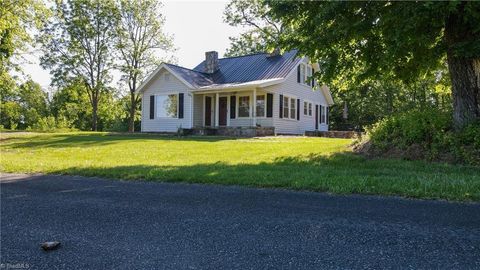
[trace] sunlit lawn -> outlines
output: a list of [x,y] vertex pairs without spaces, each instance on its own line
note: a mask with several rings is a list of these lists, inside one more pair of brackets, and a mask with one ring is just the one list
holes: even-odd
[[239,139],[215,137],[171,137],[143,134],[133,135],[93,133],[37,134],[20,135],[3,133],[0,145],[1,155],[1,163],[0,170],[4,172],[34,172],[108,177],[121,179],[163,181],[180,181],[198,183],[230,184],[263,187],[275,187],[344,193],[383,194],[422,198],[440,198],[452,200],[480,200],[480,168],[411,161],[378,159],[368,160],[353,154],[349,150],[350,140],[344,139],[286,137]]

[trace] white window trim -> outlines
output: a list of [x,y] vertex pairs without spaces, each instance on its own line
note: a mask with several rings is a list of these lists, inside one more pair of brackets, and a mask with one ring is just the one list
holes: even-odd
[[[155,97],[155,115],[154,119],[180,119],[178,118],[179,110],[179,92],[171,92],[169,93],[156,94]],[[177,97],[177,113],[176,117],[158,117],[157,98],[159,96],[168,96],[171,95],[176,95]]]
[[[247,119],[252,118],[252,94],[239,94],[241,95],[237,95],[236,102],[236,118],[239,119]],[[240,97],[249,97],[249,116],[247,117],[243,116],[239,116],[239,109]]]
[[[308,72],[309,69],[313,76],[313,70],[312,66],[306,63],[299,63],[304,67],[304,71],[303,78],[300,78],[300,84],[304,85],[305,86],[312,87],[310,86],[312,85],[307,82],[309,76]],[[300,71],[300,75],[302,75],[301,73]]]
[[[319,111],[320,111],[319,114],[320,112],[319,119],[319,123],[325,125],[327,124],[326,113],[326,107],[328,106],[321,104],[320,105],[321,107]],[[323,119],[322,117],[323,115]]]
[[[309,117],[313,117],[314,115],[314,105],[312,101],[304,99],[306,100],[303,100],[303,104],[307,103],[307,114],[305,114],[305,110],[304,109],[304,114],[302,115]],[[310,112],[309,107],[310,105],[312,109],[311,114],[309,114]]]
[[[299,108],[297,108],[298,104],[297,99],[295,98],[290,98],[289,101],[290,101],[290,105],[293,103],[291,102],[293,99],[294,103],[293,101],[294,106],[291,106],[290,108],[289,115],[289,119],[295,120],[297,119],[297,115],[298,111]],[[294,112],[294,116],[292,119],[292,109],[295,109],[293,110]]]
[[[282,97],[283,100],[282,101],[283,106],[282,109],[282,118],[285,119],[291,119],[289,118],[290,112],[290,108],[289,103],[290,105],[290,100],[288,96],[284,95]],[[285,108],[287,108],[287,113],[288,117],[285,117],[284,110],[285,112]],[[285,99],[287,99],[287,101],[285,104]]]
[[[296,101],[298,98],[294,96],[284,95],[283,94],[283,98],[287,98],[288,100],[288,118],[285,117],[283,113],[283,109],[284,110],[286,106],[284,101],[281,102],[283,102],[282,119],[289,120],[297,120],[297,116],[298,110],[297,105],[298,107],[297,101]],[[291,110],[290,103],[291,105],[291,100],[295,100],[295,116],[293,119],[291,116]]]
[[[257,119],[262,119],[266,118],[267,110],[267,95],[266,93],[262,94],[262,93],[259,94],[257,93],[256,97],[260,96],[264,96],[265,107],[264,110],[264,115],[262,116],[256,116]],[[254,104],[255,108],[255,114],[257,110],[256,109],[256,104]],[[257,101],[257,98],[254,99]]]

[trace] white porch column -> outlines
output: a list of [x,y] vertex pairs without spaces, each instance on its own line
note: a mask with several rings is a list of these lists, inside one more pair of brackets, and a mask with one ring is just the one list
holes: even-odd
[[256,88],[254,88],[253,91],[253,110],[252,108],[253,116],[253,125],[255,128],[257,123],[256,120]]
[[215,93],[215,127],[218,127],[219,125],[219,93],[217,93],[219,92]]

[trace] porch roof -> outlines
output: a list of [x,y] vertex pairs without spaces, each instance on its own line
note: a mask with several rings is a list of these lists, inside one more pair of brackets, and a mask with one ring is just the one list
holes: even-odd
[[284,81],[284,79],[282,78],[276,78],[278,79],[274,79],[258,80],[249,82],[239,83],[214,84],[207,86],[200,87],[192,91],[194,91],[194,92],[198,91],[213,90],[223,90],[223,89],[227,90],[246,89],[250,89],[258,87],[264,87],[272,85],[277,84]]

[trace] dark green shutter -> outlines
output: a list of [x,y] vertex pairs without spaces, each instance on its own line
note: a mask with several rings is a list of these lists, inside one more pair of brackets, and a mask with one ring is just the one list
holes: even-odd
[[154,119],[154,109],[155,101],[155,97],[156,96],[152,95],[150,97],[150,119]]
[[319,120],[319,105],[315,105],[315,129],[318,130]]
[[274,117],[273,116],[273,94],[269,93],[267,93],[267,100],[266,104],[267,108],[266,107],[267,112],[266,114],[268,118]]
[[297,120],[300,120],[300,99],[297,99]]
[[236,115],[236,96],[231,96],[230,99],[230,117],[231,119],[235,119]]
[[312,66],[312,71],[311,86],[314,87],[315,86],[315,82],[314,75],[315,71]]
[[181,119],[184,118],[184,94],[182,93],[180,93],[178,97],[179,106],[178,117],[179,118]]
[[283,95],[279,95],[280,100],[279,101],[279,118],[283,118]]
[[297,82],[300,83],[301,82],[300,75],[300,65],[298,65],[297,68]]

